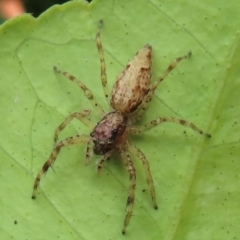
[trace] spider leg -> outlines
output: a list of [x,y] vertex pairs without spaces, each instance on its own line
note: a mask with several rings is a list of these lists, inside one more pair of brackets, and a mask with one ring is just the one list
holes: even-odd
[[99,175],[105,163],[109,158],[111,155],[113,151],[114,150],[111,150],[105,154],[100,160],[97,165],[97,172]]
[[67,117],[65,119],[57,128],[55,131],[54,136],[54,144],[55,142],[55,145],[58,140],[58,136],[61,131],[68,125],[69,125],[71,121],[75,118],[82,122],[84,125],[92,129],[93,129],[95,125],[91,122],[90,118],[86,117],[92,112],[89,110],[84,110],[81,112],[76,112],[71,114]]
[[36,196],[36,194],[37,188],[38,188],[42,177],[54,163],[61,149],[68,146],[82,143],[86,143],[88,142],[90,137],[87,135],[75,135],[77,136],[66,138],[66,139],[59,142],[54,148],[49,158],[44,164],[42,167],[42,168],[38,173],[34,183],[32,196],[33,200]]
[[65,71],[59,70],[55,65],[53,68],[55,72],[64,76],[76,84],[81,88],[85,95],[88,99],[92,105],[97,111],[102,117],[105,113],[101,106],[100,105],[95,99],[91,91],[79,80],[69,73]]
[[98,30],[96,36],[96,43],[100,60],[101,68],[101,80],[103,88],[104,94],[108,104],[109,104],[109,101],[110,91],[108,87],[106,71],[106,65],[104,57],[104,52],[101,41],[100,34],[101,29],[103,24],[103,22],[101,19],[99,22]]
[[178,63],[187,58],[191,56],[191,50],[189,53],[183,56],[176,58],[168,67],[165,71],[162,76],[161,76],[153,83],[151,88],[147,95],[144,97],[142,106],[141,107],[136,116],[136,119],[140,119],[145,111],[148,107],[151,101],[153,96],[156,89],[159,85],[168,75],[178,64]]
[[154,185],[151,173],[149,164],[143,152],[138,148],[134,146],[129,144],[128,148],[131,153],[137,156],[137,157],[141,159],[141,161],[142,161],[146,176],[148,185],[150,190],[151,196],[153,203],[155,209],[159,209],[158,208],[156,201],[156,198]]
[[163,74],[163,75],[158,78],[157,81],[155,81],[152,85],[152,87],[151,90],[153,94],[154,92],[159,85],[168,75],[179,63],[180,62],[185,59],[191,56],[192,54],[190,50],[186,55],[176,58],[168,67]]
[[86,154],[85,159],[85,164],[87,165],[90,161],[93,154],[93,150],[92,145],[93,143],[92,138],[89,138],[89,140],[87,142]]
[[167,122],[171,122],[180,124],[187,127],[192,128],[192,129],[200,134],[204,135],[209,138],[211,137],[211,134],[206,133],[202,131],[202,130],[197,127],[192,123],[182,119],[178,119],[173,117],[161,117],[163,118],[159,118],[152,121],[139,127],[135,127],[131,128],[131,132],[136,133],[141,133],[146,131],[162,123]]
[[139,110],[135,115],[134,118],[132,117],[133,118],[133,122],[135,122],[142,118],[142,117],[144,113],[147,109],[152,99],[153,95],[154,94],[150,91],[152,90],[150,90],[147,95],[143,98],[143,103]]
[[133,208],[135,196],[136,178],[136,171],[132,160],[128,152],[127,153],[124,149],[120,149],[119,151],[124,162],[128,172],[129,172],[129,185],[128,196],[126,206],[126,214],[122,231],[122,234],[125,234],[126,230],[127,225],[128,226],[130,219],[132,215]]

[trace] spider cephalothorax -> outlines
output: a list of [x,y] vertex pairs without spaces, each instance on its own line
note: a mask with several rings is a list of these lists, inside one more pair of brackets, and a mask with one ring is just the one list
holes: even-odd
[[109,113],[104,116],[102,120],[98,123],[94,129],[90,134],[91,137],[94,144],[93,150],[96,155],[103,155],[112,150],[115,148],[117,148],[118,144],[122,144],[125,140],[129,132],[129,130],[130,120],[125,116],[118,112],[114,111]]

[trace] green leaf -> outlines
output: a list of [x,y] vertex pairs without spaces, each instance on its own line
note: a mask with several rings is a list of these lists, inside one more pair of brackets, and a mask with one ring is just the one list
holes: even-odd
[[[103,19],[104,23],[101,35],[107,66],[108,81],[111,88],[118,74],[139,49],[147,43],[153,45],[153,80],[157,79],[173,60],[191,50],[193,54],[192,58],[182,61],[159,87],[151,104],[140,124],[162,116],[173,116],[191,121],[203,130],[212,134],[212,139],[207,139],[192,130],[176,124],[163,124],[139,136],[131,136],[132,142],[144,152],[149,161],[156,188],[159,211],[154,211],[141,162],[134,156],[134,161],[137,172],[137,181],[134,211],[126,234],[128,239],[187,239],[191,240],[210,239],[238,239],[240,234],[239,199],[240,180],[239,175],[239,137],[240,125],[239,121],[240,87],[239,69],[240,59],[239,23],[240,2],[210,1],[193,2],[184,0],[175,2],[151,0],[129,1],[97,0],[89,4],[83,1],[77,1],[58,6],[54,6],[37,19],[26,14],[5,22],[0,29],[0,109],[1,113],[0,124],[0,239],[120,239],[125,210],[129,177],[118,155],[113,155],[99,177],[96,173],[95,161],[100,158],[95,156],[89,166],[84,166],[85,146],[76,146],[62,150],[54,166],[42,180],[36,200],[31,200],[31,196],[34,179],[51,152],[53,145],[53,135],[56,128],[69,113],[90,108],[93,112],[93,123],[97,122],[99,118],[79,88],[66,79],[53,73],[53,65],[71,73],[87,85],[101,105],[110,110],[104,97],[100,79],[100,67],[95,38],[99,19]],[[61,133],[61,139],[79,133],[89,134],[90,130],[77,121]]]

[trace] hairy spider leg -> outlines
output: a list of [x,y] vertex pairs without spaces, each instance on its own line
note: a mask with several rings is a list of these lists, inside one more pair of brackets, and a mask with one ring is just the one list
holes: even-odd
[[94,128],[95,125],[93,124],[88,116],[91,112],[90,110],[84,110],[81,112],[77,112],[73,113],[66,117],[64,121],[56,128],[54,135],[54,143],[56,144],[58,140],[58,136],[62,130],[64,130],[66,126],[70,124],[73,119],[76,119],[82,122],[83,124],[91,129]]
[[75,135],[77,136],[69,137],[59,142],[54,148],[49,158],[44,164],[42,167],[42,168],[38,173],[34,183],[32,196],[33,200],[36,196],[36,192],[38,188],[42,177],[54,163],[60,151],[63,147],[66,147],[72,145],[86,143],[89,141],[90,137],[87,135]]
[[138,133],[136,134],[142,133],[162,123],[167,122],[171,122],[183,125],[183,126],[188,127],[192,129],[200,134],[204,135],[209,138],[211,137],[211,134],[206,133],[202,131],[202,130],[197,127],[192,123],[182,119],[178,119],[173,117],[160,117],[162,118],[158,118],[147,123],[142,126],[136,127],[132,127],[131,130],[132,133]]
[[97,164],[97,172],[99,175],[105,163],[109,158],[111,155],[113,151],[114,150],[111,150],[105,154],[100,160]]
[[105,113],[103,109],[100,104],[96,101],[94,96],[90,90],[78,79],[69,73],[65,71],[63,71],[59,69],[55,66],[53,68],[55,72],[64,76],[76,84],[81,88],[84,93],[84,94],[88,99],[92,105],[101,116],[105,115]]
[[87,165],[90,161],[92,157],[93,153],[93,149],[92,145],[93,143],[92,138],[89,138],[89,140],[87,142],[86,154],[85,159],[85,164]]
[[126,206],[126,215],[124,221],[123,229],[122,230],[122,234],[125,234],[126,230],[127,225],[128,226],[130,219],[132,215],[134,203],[135,196],[136,178],[136,171],[132,160],[128,152],[124,149],[119,149],[119,152],[127,169],[127,170],[129,173],[129,185],[128,196]]
[[107,101],[108,105],[110,105],[109,100],[110,92],[107,81],[106,69],[106,65],[104,56],[104,52],[101,41],[100,34],[101,29],[103,24],[103,21],[101,20],[99,21],[98,30],[96,36],[96,43],[100,60],[101,70],[101,80],[105,97]]
[[163,74],[163,75],[158,78],[157,81],[154,82],[152,86],[151,91],[154,92],[159,85],[168,75],[179,63],[180,62],[184,59],[189,58],[192,54],[192,53],[190,50],[186,55],[176,58],[168,67]]
[[151,173],[149,164],[143,152],[138,148],[130,144],[129,143],[128,149],[132,154],[137,156],[142,162],[144,169],[147,180],[147,181],[150,191],[151,196],[153,203],[155,209],[159,209],[158,208],[156,201],[156,197],[154,184]]

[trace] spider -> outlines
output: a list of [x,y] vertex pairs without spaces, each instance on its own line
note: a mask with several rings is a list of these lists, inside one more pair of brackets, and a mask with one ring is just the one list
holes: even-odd
[[[81,112],[76,112],[69,115],[57,128],[54,135],[54,141],[55,145],[48,160],[46,161],[37,175],[34,183],[32,197],[34,199],[42,177],[54,163],[58,155],[62,148],[72,145],[85,143],[87,146],[85,160],[86,165],[90,161],[92,153],[103,156],[97,164],[97,172],[100,172],[106,162],[110,157],[114,151],[118,151],[129,174],[129,180],[128,195],[126,205],[126,213],[122,230],[124,235],[132,215],[135,196],[136,178],[136,172],[131,155],[137,156],[142,161],[154,208],[158,209],[153,179],[150,170],[149,164],[143,152],[138,148],[130,143],[128,137],[130,133],[139,134],[144,132],[164,122],[171,122],[180,124],[191,128],[200,134],[211,137],[211,135],[202,131],[190,122],[172,117],[162,117],[154,120],[141,126],[134,126],[133,124],[140,119],[152,100],[155,91],[159,85],[176,66],[181,61],[189,57],[191,52],[174,60],[165,71],[155,82],[151,83],[151,73],[152,47],[148,44],[138,51],[133,59],[126,66],[117,78],[112,90],[111,95],[107,83],[106,68],[103,49],[100,37],[100,31],[104,21],[100,20],[96,37],[96,43],[99,55],[101,68],[101,80],[105,97],[111,108],[111,112],[105,112],[95,99],[91,91],[79,80],[67,72],[60,70],[54,66],[54,71],[59,74],[63,75],[68,79],[78,85],[101,117],[101,120],[94,126],[89,117],[90,110],[84,110]],[[58,142],[58,135],[73,119],[77,119],[89,128],[93,129],[90,135],[80,134],[67,138]]]

